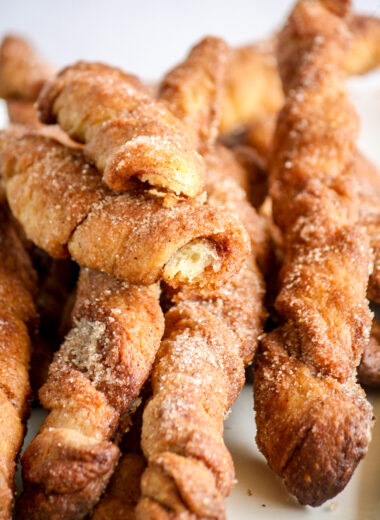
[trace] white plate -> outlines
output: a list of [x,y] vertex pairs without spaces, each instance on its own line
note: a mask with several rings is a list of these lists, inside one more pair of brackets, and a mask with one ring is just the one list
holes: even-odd
[[[380,424],[376,425],[373,432],[373,439],[367,456],[359,465],[353,477],[342,493],[319,508],[301,507],[293,498],[288,495],[281,480],[269,469],[264,458],[259,452],[255,444],[255,429],[253,409],[252,387],[247,385],[234,406],[225,426],[225,437],[226,443],[232,454],[235,464],[237,483],[231,495],[227,500],[227,520],[249,520],[253,519],[278,520],[376,520],[380,519]],[[357,78],[349,82],[362,122],[362,130],[359,143],[362,150],[380,167],[380,148],[378,142],[378,130],[380,118],[380,73],[366,78]],[[45,416],[45,412],[38,408],[33,410],[28,426],[28,434],[25,442],[26,446],[37,432],[39,425]],[[368,396],[374,407],[375,415],[380,416],[380,392],[373,392]],[[0,127],[5,124],[6,118],[4,105],[0,105]],[[20,476],[18,472],[17,482],[20,487]]]

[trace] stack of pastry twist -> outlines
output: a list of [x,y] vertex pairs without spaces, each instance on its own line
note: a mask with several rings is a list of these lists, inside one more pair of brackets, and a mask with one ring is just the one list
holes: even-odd
[[271,41],[233,50],[221,39],[207,36],[152,91],[133,75],[105,64],[78,62],[55,74],[23,39],[5,37],[0,50],[0,95],[6,100],[11,125],[0,133],[0,398],[3,404],[0,425],[0,518],[11,518],[15,464],[22,442],[30,395],[28,372],[30,355],[32,384],[49,415],[21,458],[24,488],[15,510],[20,519],[225,519],[225,501],[235,481],[233,461],[223,439],[223,422],[245,381],[245,368],[253,363],[257,442],[268,462],[302,504],[319,505],[344,487],[369,446],[373,413],[356,378],[358,365],[361,382],[376,386],[379,382],[380,357],[377,324],[373,324],[366,296],[380,302],[379,182],[375,168],[356,149],[357,118],[345,91],[345,74],[360,74],[379,65],[380,20],[353,15],[347,0],[300,0],[283,28]]

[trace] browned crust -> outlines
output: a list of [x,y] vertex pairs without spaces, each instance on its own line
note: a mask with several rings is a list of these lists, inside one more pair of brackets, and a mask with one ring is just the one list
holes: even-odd
[[166,75],[161,83],[158,94],[159,98],[185,125],[192,138],[193,142],[200,147],[213,144],[217,138],[221,107],[221,100],[227,62],[230,57],[230,50],[226,43],[220,38],[208,36],[194,46],[185,60]]
[[150,372],[163,331],[163,315],[158,303],[158,286],[142,287],[130,286],[119,280],[95,271],[82,270],[73,315],[73,326],[50,367],[48,380],[39,392],[42,405],[50,411],[37,436],[28,447],[22,459],[25,491],[19,503],[19,516],[33,519],[54,518],[80,519],[93,509],[108,481],[116,465],[119,455],[117,445],[113,442],[121,417],[126,421],[126,416],[135,410],[139,393]]
[[29,334],[34,331],[37,324],[37,316],[33,300],[36,290],[36,274],[33,269],[30,259],[16,233],[8,213],[4,206],[0,206],[0,404],[1,410],[0,439],[0,517],[5,520],[10,520],[11,516],[14,494],[14,476],[16,464],[16,459],[21,448],[25,431],[24,424],[29,410],[30,388],[28,372],[31,350],[31,343]]
[[[368,240],[358,224],[359,195],[354,181],[355,141],[357,130],[356,116],[345,93],[341,66],[348,37],[344,23],[316,0],[298,2],[279,38],[279,66],[286,95],[285,105],[278,119],[270,165],[270,192],[272,197],[274,218],[283,235],[284,255],[276,306],[282,325],[265,338],[255,371],[255,405],[257,412],[257,442],[272,468],[283,477],[288,488],[302,504],[319,505],[343,489],[359,461],[365,455],[371,435],[372,412],[359,386],[353,384],[362,352],[368,341],[371,316],[365,296],[370,260]],[[347,3],[333,0],[334,6],[345,11]]]
[[140,444],[143,404],[141,404],[132,418],[133,423],[130,429],[123,437],[120,446],[122,454],[117,467],[110,481],[104,494],[97,505],[91,517],[91,520],[135,520],[135,508],[141,496],[140,482],[143,473],[146,467],[146,460],[142,453]]
[[136,78],[106,65],[80,62],[61,71],[54,81],[47,85],[42,92],[39,99],[39,109],[42,122],[50,124],[57,121],[65,132],[75,140],[85,143],[85,152],[103,174],[104,180],[112,190],[121,192],[129,188],[131,178],[135,177],[153,186],[177,194],[193,197],[202,192],[204,166],[182,124],[164,105],[154,101],[144,90]]
[[145,459],[142,454],[132,452],[122,456],[104,496],[99,503],[91,518],[93,520],[108,520],[112,518],[114,520],[136,520],[135,509],[140,497],[140,481],[146,466]]
[[[249,230],[253,253],[240,271],[223,288],[213,291],[182,291],[172,296],[173,306],[166,314],[166,331],[152,376],[153,397],[144,410],[142,446],[149,463],[141,482],[142,496],[136,510],[137,519],[211,518],[216,519],[225,518],[225,498],[232,489],[234,475],[231,457],[222,440],[223,420],[229,408],[237,397],[244,381],[243,368],[253,357],[266,315],[263,305],[263,281],[255,260],[262,255],[264,234],[255,210],[248,204],[244,190],[236,183],[233,171],[238,171],[236,178],[241,179],[238,162],[227,154],[228,161],[224,164],[225,152],[219,148],[207,154],[208,173],[207,186],[209,204],[235,211]],[[235,165],[230,173],[229,164]]]
[[[222,435],[224,415],[237,396],[244,381],[243,364],[239,354],[239,344],[233,334],[220,319],[196,302],[179,302],[166,315],[166,330],[152,377],[153,397],[145,409],[143,419],[142,448],[150,464],[142,479],[142,499],[137,509],[137,518],[154,518],[146,509],[146,498],[150,498],[174,513],[188,510],[199,516],[219,516],[224,508],[224,497],[231,489],[234,474],[231,457],[223,442]],[[173,501],[166,483],[166,474],[175,482],[174,488],[181,500]]]
[[311,366],[304,363],[288,353],[284,347],[287,342],[288,329],[279,329],[264,339],[260,353],[256,361],[254,380],[255,403],[257,432],[256,440],[259,448],[265,456],[273,470],[283,478],[290,493],[294,494],[301,504],[316,506],[321,505],[326,499],[334,496],[344,488],[360,460],[366,453],[373,421],[372,410],[360,386],[352,382],[340,383],[333,377],[321,377]]
[[[34,135],[25,136],[17,139],[4,132],[0,138],[2,152],[0,156],[1,168],[11,209],[24,227],[29,238],[37,245],[56,257],[72,256],[79,264],[113,274],[130,282],[148,285],[167,275],[163,269],[169,260],[182,246],[197,238],[207,238],[214,244],[220,256],[221,266],[216,272],[212,267],[206,269],[201,279],[188,283],[194,286],[220,286],[240,268],[249,250],[248,238],[244,229],[234,216],[203,204],[183,200],[171,207],[166,207],[164,199],[148,192],[133,190],[129,194],[116,195],[106,188],[96,170],[87,163],[80,150],[71,150],[49,139]],[[174,287],[181,283],[177,280],[166,279]],[[99,237],[102,237],[102,248],[99,247]]]

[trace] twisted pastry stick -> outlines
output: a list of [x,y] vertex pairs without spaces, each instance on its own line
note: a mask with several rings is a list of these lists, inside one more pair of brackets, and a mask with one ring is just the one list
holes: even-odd
[[[225,514],[224,499],[232,489],[234,474],[232,459],[223,442],[223,419],[237,397],[244,382],[244,365],[252,360],[265,317],[263,306],[263,281],[252,253],[238,274],[220,289],[186,290],[171,295],[174,306],[165,314],[166,330],[152,375],[153,396],[143,412],[142,449],[149,463],[141,482],[142,496],[136,510],[137,519],[158,518],[223,518]],[[210,147],[210,141],[206,138],[208,174],[207,182],[208,204],[237,212],[251,234],[253,250],[264,259],[266,249],[263,232],[254,209],[248,204],[243,190],[238,183],[245,184],[240,165],[233,161],[233,154],[220,147]],[[172,110],[179,102],[182,117],[199,128],[198,123],[206,120],[212,129],[218,122],[218,113],[211,106],[207,117],[207,109],[182,102],[182,95],[172,98]],[[199,87],[191,79],[192,63],[186,61],[181,71],[183,83],[178,91],[189,93],[184,99],[191,99]]]
[[171,208],[166,206],[162,198],[143,190],[135,190],[119,196],[106,188],[96,170],[86,162],[81,151],[71,150],[49,139],[32,135],[16,138],[3,132],[0,136],[0,167],[6,186],[7,195],[12,211],[23,226],[29,238],[37,245],[55,257],[66,257],[70,254],[80,265],[101,270],[133,283],[149,285],[161,278],[174,287],[183,285],[212,287],[220,285],[239,269],[250,248],[245,230],[234,216],[192,201],[180,201]]
[[142,447],[149,464],[143,475],[141,483],[142,497],[136,511],[137,519],[158,518],[189,518],[193,516],[219,518],[224,517],[224,498],[231,491],[234,475],[232,459],[223,442],[223,418],[238,395],[244,380],[244,371],[237,338],[221,320],[196,302],[180,302],[166,313],[166,330],[152,376],[153,398],[146,407],[143,418]]
[[22,518],[39,519],[45,518],[70,519],[83,518],[94,506],[114,470],[119,454],[118,446],[113,443],[117,429],[135,409],[140,391],[150,372],[163,331],[163,318],[158,299],[158,286],[140,287],[132,286],[102,273],[84,269],[80,276],[77,298],[73,312],[73,326],[50,367],[48,380],[39,392],[42,405],[50,411],[37,436],[28,447],[22,459],[25,490],[19,504],[19,513]]
[[20,99],[26,101],[32,102],[36,100],[42,87],[53,76],[53,69],[49,66],[41,59],[33,48],[30,43],[20,37],[9,35],[4,38],[0,47],[0,97],[7,99]]
[[119,447],[122,453],[122,456],[105,492],[95,509],[90,520],[135,520],[135,508],[141,496],[140,487],[140,481],[146,466],[146,462],[141,450],[141,441],[142,413],[147,396],[146,387],[142,392],[143,403],[138,408],[132,419],[133,423],[129,431],[123,437]]
[[85,152],[103,174],[104,180],[110,188],[116,191],[124,191],[129,188],[131,178],[135,177],[153,186],[176,194],[194,197],[202,192],[204,167],[202,159],[195,151],[191,140],[180,121],[164,106],[147,95],[139,81],[133,76],[123,73],[117,69],[100,64],[91,64],[81,62],[62,70],[53,82],[46,85],[39,98],[39,109],[42,122],[50,124],[56,122],[75,140],[85,143]]
[[0,433],[0,519],[5,520],[10,520],[14,493],[14,476],[17,456],[22,445],[25,430],[24,425],[28,412],[28,403],[30,396],[30,388],[28,372],[31,349],[31,344],[29,335],[37,325],[37,316],[33,300],[36,289],[36,276],[29,258],[16,234],[5,206],[1,204],[0,211],[0,402],[1,410]]
[[198,45],[194,46],[186,60],[167,74],[161,83],[158,94],[160,99],[169,109],[176,116],[186,125],[188,132],[192,137],[193,142],[202,147],[213,144],[217,137],[220,118],[222,90],[228,60],[230,56],[230,50],[226,43],[219,38],[209,37],[204,38]]
[[[226,87],[222,105],[222,116],[220,128],[222,133],[228,133],[240,126],[247,124],[251,125],[264,120],[273,114],[277,114],[284,102],[284,96],[277,68],[276,50],[277,35],[270,39],[250,45],[235,49],[229,66],[226,81]],[[354,75],[363,74],[379,66],[380,62],[380,18],[349,13],[347,17],[347,23],[353,34],[353,42],[343,58],[343,67],[348,75]]]
[[[355,161],[353,169],[359,190],[359,224],[365,231],[369,238],[373,256],[373,268],[370,275],[367,293],[368,298],[375,302],[380,302],[380,209],[380,175],[376,168],[362,153],[358,152],[355,157]],[[276,124],[276,117],[261,121],[265,125],[267,125],[268,134],[262,133],[262,125],[259,123],[257,127],[252,129],[252,134],[246,138],[246,142],[255,146],[259,146],[259,152],[263,157],[265,163],[270,155],[270,149]],[[256,133],[261,133],[259,139],[265,138],[261,143],[255,139]],[[265,182],[260,183],[265,189]],[[262,173],[266,171],[263,168]],[[254,139],[255,143],[251,140]]]
[[[219,98],[220,84],[222,79],[221,74],[226,47],[224,43],[214,38],[207,38],[194,48],[185,62],[176,68],[167,75],[161,87],[161,97],[176,115],[180,116],[194,133],[194,140],[202,147],[207,143],[211,143],[216,137],[217,106],[215,101]],[[134,518],[134,507],[140,497],[140,488],[139,483],[141,475],[145,468],[145,461],[142,455],[131,451],[131,444],[127,442],[129,454],[124,455],[105,495],[99,504],[93,516],[94,520],[99,518]],[[242,177],[238,165],[233,164],[238,176]],[[125,501],[125,491],[126,487],[130,488],[130,494]],[[232,314],[229,320],[233,321]]]
[[[369,336],[371,317],[365,297],[370,258],[367,238],[358,225],[358,196],[353,179],[352,166],[355,158],[356,116],[345,94],[341,66],[347,39],[344,23],[317,0],[298,2],[280,36],[279,49],[279,64],[286,96],[286,102],[278,121],[271,164],[271,190],[275,220],[284,235],[284,260],[276,306],[283,324],[265,338],[255,367],[254,386],[258,445],[273,469],[283,478],[288,489],[302,504],[319,505],[343,489],[359,461],[365,454],[371,437],[372,411],[361,388],[355,384],[356,369]],[[349,2],[334,0],[329,5],[346,10]]]
[[[265,317],[263,306],[263,283],[254,258],[250,257],[240,272],[220,290],[195,292],[183,291],[171,297],[175,305],[165,314],[166,326],[165,334],[152,375],[153,397],[145,409],[143,419],[142,447],[149,464],[142,478],[142,497],[136,511],[137,519],[158,518],[223,518],[225,514],[224,499],[232,489],[234,474],[232,459],[223,442],[223,420],[230,407],[237,397],[244,382],[244,365],[252,360]],[[249,229],[254,229],[257,219],[254,209],[244,200],[241,188],[226,173],[215,168],[215,159],[208,180],[209,204],[240,210]],[[260,244],[256,230],[251,240],[255,244]]]

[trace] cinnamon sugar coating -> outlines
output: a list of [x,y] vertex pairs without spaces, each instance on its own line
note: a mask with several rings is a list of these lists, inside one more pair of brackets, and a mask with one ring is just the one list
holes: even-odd
[[[251,255],[237,274],[221,287],[212,290],[208,287],[181,290],[171,295],[173,306],[165,315],[166,327],[164,337],[152,375],[153,396],[143,412],[142,447],[148,464],[141,481],[141,498],[136,509],[136,515],[139,520],[151,518],[225,518],[225,498],[231,491],[235,479],[232,459],[223,441],[223,420],[236,399],[244,382],[244,365],[252,360],[266,315],[263,305],[263,280],[256,262],[260,259],[263,265],[268,255],[268,244],[264,226],[246,197],[247,174],[233,153],[220,146],[212,146],[212,131],[218,124],[218,114],[207,101],[207,96],[200,97],[199,103],[205,103],[204,107],[187,103],[184,111],[183,97],[174,95],[171,100],[171,106],[175,113],[181,113],[188,126],[195,116],[197,122],[208,121],[209,132],[203,132],[205,160],[207,165],[207,178],[208,206],[236,213],[248,230],[252,247]],[[197,84],[188,73],[192,66],[186,61],[177,80],[182,82],[178,92],[190,92],[189,98],[197,93]],[[220,96],[221,82],[214,76],[216,96]]]
[[[180,302],[166,314],[166,330],[152,376],[153,398],[145,409],[143,419],[142,447],[149,465],[142,479],[142,498],[137,509],[137,518],[153,518],[152,502],[159,503],[155,506],[167,513],[164,518],[170,518],[170,511],[177,514],[189,510],[195,515],[221,518],[224,510],[224,498],[231,490],[234,475],[232,459],[223,442],[223,420],[232,403],[237,397],[244,382],[244,372],[237,339],[223,322],[196,302]],[[167,489],[174,480],[175,485],[173,491],[177,499],[173,500]]]
[[19,516],[26,518],[65,518],[70,519],[83,518],[96,504],[114,469],[119,456],[119,450],[113,441],[121,418],[125,421],[127,414],[132,414],[137,405],[139,393],[150,372],[163,331],[163,315],[158,303],[158,286],[142,287],[130,286],[124,282],[98,272],[84,269],[81,273],[76,301],[73,312],[73,325],[50,367],[48,380],[39,392],[42,405],[50,411],[37,436],[28,447],[22,458],[25,491],[19,503]]
[[191,140],[180,121],[162,104],[153,100],[134,76],[123,73],[117,69],[105,65],[80,62],[62,70],[55,79],[44,88],[39,99],[39,109],[42,122],[51,124],[57,121],[65,132],[75,140],[85,143],[85,152],[102,173],[105,181],[111,189],[121,192],[127,190],[130,184],[130,179],[134,177],[155,187],[177,194],[194,197],[203,191],[204,166],[202,159],[195,150]]
[[195,144],[202,147],[214,143],[218,134],[218,123],[220,119],[221,101],[223,85],[227,63],[230,57],[230,49],[222,39],[209,36],[193,47],[185,61],[176,67],[165,76],[159,87],[158,97],[169,109],[175,115],[184,123]]
[[[344,89],[344,74],[341,66],[349,36],[343,21],[316,0],[298,2],[279,38],[279,66],[286,95],[285,105],[279,116],[270,163],[270,192],[272,197],[274,218],[283,235],[284,255],[278,294],[275,305],[283,325],[265,338],[255,372],[255,406],[257,413],[257,442],[272,468],[284,478],[288,488],[302,504],[319,505],[339,492],[346,484],[360,459],[365,455],[371,435],[372,415],[370,405],[364,401],[360,388],[353,383],[363,350],[368,343],[371,318],[366,295],[370,258],[368,238],[358,224],[359,198],[354,176],[355,144],[357,121]],[[326,398],[331,380],[337,389],[329,402],[313,413],[308,436],[287,460],[285,453],[299,444],[298,438],[304,419],[297,411],[312,406],[314,392]],[[286,384],[294,390],[283,403],[268,397],[268,387],[273,395],[280,395]],[[290,361],[284,366],[275,360],[280,356]],[[347,8],[345,2],[334,1],[337,8]],[[308,380],[313,380],[310,392]]]
[[335,378],[330,376],[321,377],[312,365],[303,362],[295,356],[290,354],[287,347],[293,334],[289,327],[285,326],[266,336],[255,362],[254,385],[257,434],[256,440],[260,451],[264,454],[273,470],[284,479],[288,491],[297,497],[299,503],[318,506],[341,491],[349,480],[358,463],[366,453],[371,434],[370,430],[373,422],[372,409],[359,385],[352,380],[341,383]]
[[[1,172],[6,184],[7,195],[12,211],[24,227],[29,238],[37,245],[55,257],[64,257],[70,254],[80,265],[101,270],[133,283],[149,285],[162,277],[174,287],[182,285],[218,287],[239,269],[249,250],[248,238],[244,229],[234,216],[200,203],[183,200],[171,207],[167,207],[163,198],[140,189],[120,195],[111,192],[102,182],[98,172],[85,161],[81,151],[69,149],[50,139],[32,135],[16,138],[4,132],[0,137],[0,158]],[[182,247],[199,238],[204,239],[215,249],[218,260],[215,265],[206,266],[200,278],[185,281],[170,277],[164,266]]]
[[133,423],[128,431],[123,437],[119,446],[122,453],[117,467],[104,493],[91,516],[91,520],[135,520],[135,508],[141,496],[140,484],[141,478],[146,466],[146,461],[141,450],[141,441],[142,411],[144,407],[145,395],[145,389],[143,389],[142,394],[143,403],[141,404],[132,418]]
[[[256,257],[264,257],[264,231],[253,207],[248,204],[245,194],[223,163],[224,153],[218,148],[205,157],[209,166],[207,180],[208,204],[237,212],[250,234],[253,252],[240,271],[219,290],[184,290],[172,295],[173,307],[165,314],[166,328],[164,337],[152,375],[153,397],[145,409],[143,419],[142,447],[149,465],[143,475],[141,483],[142,497],[136,510],[137,519],[158,518],[225,518],[225,498],[231,491],[234,479],[232,459],[223,442],[223,420],[236,399],[244,382],[244,365],[252,361],[266,315],[263,305],[264,290],[262,277],[256,263]],[[237,161],[234,170],[239,171]],[[227,165],[233,162],[230,156]]]
[[32,266],[30,259],[18,237],[7,210],[3,204],[0,208],[0,404],[1,408],[0,441],[0,518],[10,520],[12,516],[12,508],[15,488],[14,483],[14,477],[16,466],[16,459],[23,443],[25,428],[24,424],[29,410],[30,388],[28,372],[31,352],[31,344],[30,335],[34,330],[37,324],[37,316],[34,304],[34,297],[36,290],[36,274]]

